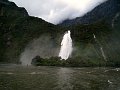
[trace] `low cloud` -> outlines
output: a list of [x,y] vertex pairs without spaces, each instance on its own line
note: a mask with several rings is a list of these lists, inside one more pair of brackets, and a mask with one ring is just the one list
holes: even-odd
[[80,17],[84,15],[88,12],[90,11],[100,4],[108,0],[11,0],[9,1],[14,1],[17,5],[21,7],[25,7],[29,14],[29,15],[38,17],[44,19],[46,21],[50,22],[54,24],[57,24],[67,19],[73,19],[77,17]]

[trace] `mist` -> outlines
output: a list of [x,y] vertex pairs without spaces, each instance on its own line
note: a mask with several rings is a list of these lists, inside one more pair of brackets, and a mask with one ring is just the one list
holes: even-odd
[[92,10],[97,6],[106,1],[108,0],[10,0],[8,1],[12,1],[14,2],[20,7],[24,7],[27,11],[30,16],[33,16],[41,18],[48,22],[55,24],[58,24],[65,20],[70,19],[68,20],[73,19],[77,17],[81,17],[84,16],[84,15]]
[[35,39],[29,42],[22,54],[21,53],[20,60],[22,65],[31,65],[32,59],[36,57],[36,56],[40,56],[42,58],[47,58],[54,57],[58,56],[59,50],[59,48],[56,44],[55,46],[55,41],[51,39],[52,38],[48,35],[43,35],[41,36],[37,39]]

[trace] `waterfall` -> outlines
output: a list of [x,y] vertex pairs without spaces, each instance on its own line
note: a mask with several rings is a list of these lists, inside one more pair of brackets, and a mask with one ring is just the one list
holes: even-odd
[[104,51],[102,46],[96,37],[94,33],[93,36],[96,42],[99,44],[101,53],[105,61],[107,61],[107,58]]
[[61,48],[59,53],[59,57],[61,57],[61,59],[66,59],[64,60],[68,59],[72,52],[72,40],[70,34],[72,33],[68,30],[63,37],[63,39],[61,43]]
[[102,47],[100,49],[103,57],[106,62],[107,60],[106,56]]

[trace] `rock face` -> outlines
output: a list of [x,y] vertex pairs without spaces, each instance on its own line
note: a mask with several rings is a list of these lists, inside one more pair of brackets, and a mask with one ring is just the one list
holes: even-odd
[[88,12],[85,16],[81,17],[77,17],[76,19],[70,20],[66,20],[64,21],[59,25],[63,26],[67,26],[81,24],[89,24],[102,20],[102,19],[108,21],[106,22],[111,22],[113,18],[114,18],[117,13],[120,13],[120,1],[118,0],[108,0],[108,1],[100,5],[90,12]]
[[[27,12],[24,8],[17,7],[13,2],[10,2],[6,0],[0,0],[0,62],[15,63],[19,63],[21,55],[22,54],[26,57],[22,60],[29,60],[29,55],[34,56],[39,56],[43,58],[42,53],[44,53],[44,57],[49,56],[49,58],[51,53],[55,53],[53,49],[50,48],[54,48],[59,51],[60,47],[60,44],[65,31],[71,30],[71,36],[73,43],[73,50],[71,59],[73,64],[79,64],[76,62],[83,63],[82,67],[85,63],[90,64],[86,66],[97,65],[98,66],[103,65],[108,63],[110,65],[116,66],[120,66],[120,34],[119,36],[120,30],[120,13],[118,12],[120,8],[118,8],[119,6],[119,0],[110,0],[94,9],[92,12],[90,12],[83,17],[81,18],[77,18],[71,21],[68,20],[62,23],[60,26],[51,24],[39,18],[29,16]],[[26,53],[25,50],[28,50],[27,56],[23,53]],[[37,41],[35,40],[40,40],[39,45]],[[47,47],[44,49],[39,47]],[[68,26],[63,28],[62,26]],[[34,42],[31,41],[36,41]],[[41,52],[39,53],[36,52]]]

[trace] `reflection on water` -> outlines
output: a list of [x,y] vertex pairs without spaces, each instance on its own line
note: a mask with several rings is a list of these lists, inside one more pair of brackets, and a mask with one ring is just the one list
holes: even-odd
[[60,68],[58,71],[58,85],[61,90],[72,90],[73,89],[71,83],[70,84],[71,80],[70,82],[71,78],[71,74],[73,71],[69,68]]
[[73,68],[55,67],[25,67],[13,65],[0,65],[0,90],[120,90],[120,68]]

